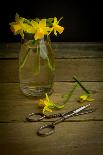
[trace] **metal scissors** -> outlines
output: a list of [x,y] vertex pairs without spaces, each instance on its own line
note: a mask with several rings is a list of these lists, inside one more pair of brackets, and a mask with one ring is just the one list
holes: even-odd
[[[90,107],[90,104],[86,105],[85,105],[78,108],[74,110],[68,112],[55,114],[50,115],[46,115],[41,113],[33,113],[29,114],[26,118],[27,121],[32,122],[37,122],[43,120],[45,118],[49,119],[59,117],[58,119],[57,119],[53,122],[49,124],[46,124],[42,126],[37,130],[37,134],[40,136],[47,136],[53,134],[55,130],[55,125],[56,125],[62,122],[71,117],[81,115],[87,114],[92,112],[96,110],[94,108],[88,109],[86,110],[87,107]],[[33,117],[33,116],[37,116],[38,117]]]

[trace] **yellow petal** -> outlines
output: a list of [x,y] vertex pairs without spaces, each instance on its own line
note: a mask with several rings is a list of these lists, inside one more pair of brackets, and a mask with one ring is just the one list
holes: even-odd
[[46,105],[43,109],[43,113],[45,113],[45,111],[52,112],[51,108],[50,110]]
[[87,97],[89,96],[85,95],[81,95],[80,98],[81,99],[85,101],[86,99],[87,101]]
[[91,102],[95,99],[88,97],[91,96],[87,94],[85,95],[81,95],[79,98],[79,102],[82,102],[80,103],[87,101]]
[[31,23],[31,24],[36,31],[39,25],[38,23],[32,20]]
[[53,25],[58,24],[57,18],[55,17],[54,16],[54,21]]
[[55,29],[54,28],[54,33],[57,37],[57,33]]
[[41,19],[39,23],[39,27],[46,27],[46,19]]
[[94,99],[89,97],[88,96],[87,101],[91,102],[95,100]]
[[32,26],[25,23],[26,24],[22,23],[21,25],[23,30],[28,33],[35,33],[35,30]]
[[40,107],[44,107],[46,102],[46,100],[44,99],[40,99],[39,101],[39,105]]

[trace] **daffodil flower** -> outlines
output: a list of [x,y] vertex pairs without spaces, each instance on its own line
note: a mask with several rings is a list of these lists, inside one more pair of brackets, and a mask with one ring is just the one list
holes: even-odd
[[24,37],[23,30],[21,22],[22,24],[25,18],[19,17],[19,16],[16,12],[15,21],[15,22],[10,23],[10,28],[12,32],[16,35],[16,34],[20,34],[23,39]]
[[46,92],[45,96],[46,95],[45,99],[40,99],[39,104],[40,107],[43,107],[43,113],[47,112],[45,111],[52,112],[52,109],[59,109],[64,108],[64,105],[57,105],[52,101],[50,100]]
[[34,35],[34,39],[36,40],[41,39],[45,36],[43,35],[49,35],[53,30],[54,32],[54,33],[57,37],[57,33],[58,31],[60,35],[64,30],[64,27],[60,26],[59,23],[62,18],[61,17],[59,21],[58,22],[56,17],[53,18],[43,19],[40,19],[42,20],[35,18],[37,19],[27,19],[22,17],[18,17],[20,16],[16,13],[15,20],[15,22],[10,23],[11,28],[10,26],[11,31],[15,34],[20,34],[23,40],[24,38],[24,32],[33,34]]
[[54,33],[57,37],[57,32],[56,32],[57,30],[60,34],[64,31],[64,27],[60,26],[59,23],[62,18],[58,21],[57,20],[56,16],[55,18],[54,16],[54,20],[52,29],[54,30]]
[[81,103],[85,102],[86,101],[91,102],[95,100],[89,96],[91,95],[87,94],[85,94],[80,96],[78,101]]
[[34,21],[31,23],[34,28],[35,30],[36,28],[35,35],[34,36],[35,40],[41,39],[45,36],[43,35],[48,35],[51,30],[51,28],[46,26],[46,19],[42,19],[38,22],[40,23],[38,23]]

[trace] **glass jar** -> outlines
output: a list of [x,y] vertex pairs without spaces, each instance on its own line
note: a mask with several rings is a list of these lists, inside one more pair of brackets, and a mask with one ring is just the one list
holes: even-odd
[[24,39],[21,44],[21,48],[19,56],[19,74],[20,84],[20,88],[24,95],[29,96],[40,97],[40,98],[45,96],[46,92],[49,96],[52,92],[54,80],[54,72],[55,68],[54,61],[54,55],[52,45],[49,37],[48,36],[43,38],[40,40],[34,40],[34,36],[33,36],[29,34],[25,34]]

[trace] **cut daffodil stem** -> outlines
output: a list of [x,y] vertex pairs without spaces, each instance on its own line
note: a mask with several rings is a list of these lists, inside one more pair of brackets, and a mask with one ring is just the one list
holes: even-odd
[[51,70],[52,71],[56,70],[55,69],[51,64],[48,57],[47,56],[47,60],[48,66]]
[[77,78],[76,76],[73,77],[74,79],[84,91],[88,94],[90,94],[90,93],[82,84]]
[[71,91],[66,94],[65,94],[61,97],[65,99],[63,103],[64,104],[66,104],[69,100],[75,90],[78,85],[77,83],[76,83]]
[[24,67],[22,66],[24,66],[29,54],[30,49],[29,48],[24,58],[22,63],[20,65],[20,69]]

